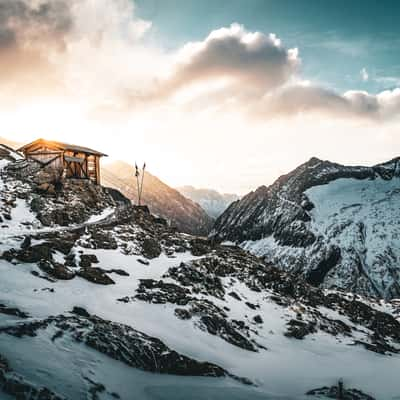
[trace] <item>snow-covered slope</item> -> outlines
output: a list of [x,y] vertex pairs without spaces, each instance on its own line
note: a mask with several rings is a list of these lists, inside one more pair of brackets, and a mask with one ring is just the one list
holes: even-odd
[[227,208],[231,203],[239,199],[239,196],[234,194],[220,193],[215,190],[209,189],[198,189],[192,186],[187,185],[177,188],[178,191],[188,198],[199,204],[207,213],[207,214],[213,218],[218,218]]
[[[400,364],[400,324],[398,320],[400,305],[395,302],[374,301],[336,291],[326,291],[310,286],[300,277],[285,273],[237,247],[216,245],[206,240],[175,232],[164,221],[130,205],[118,194],[89,184],[80,192],[81,183],[72,181],[57,190],[39,185],[26,176],[19,180],[15,163],[1,161],[0,198],[3,219],[0,244],[0,399],[125,399],[162,400],[199,399],[321,399],[334,391],[339,378],[343,378],[348,399],[397,399],[399,391],[397,375]],[[349,388],[356,388],[373,397],[354,391]],[[88,216],[89,204],[94,213]],[[39,205],[36,195],[41,190]],[[79,200],[79,212],[75,212]]]
[[328,288],[338,287],[349,291],[382,298],[400,297],[400,165],[399,158],[373,167],[347,167],[314,158],[287,175],[281,177],[270,187],[261,187],[234,204],[217,220],[212,236],[220,240],[228,240],[241,243],[242,247],[286,270],[302,274],[312,283]]

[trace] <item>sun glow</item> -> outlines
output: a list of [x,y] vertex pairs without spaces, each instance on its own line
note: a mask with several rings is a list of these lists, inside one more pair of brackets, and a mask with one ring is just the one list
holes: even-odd
[[4,135],[11,136],[13,140],[22,141],[43,137],[51,139],[65,140],[83,140],[82,133],[87,131],[89,125],[84,115],[84,111],[80,105],[62,102],[60,101],[40,100],[33,103],[24,105],[17,108],[12,112],[1,112],[2,130]]

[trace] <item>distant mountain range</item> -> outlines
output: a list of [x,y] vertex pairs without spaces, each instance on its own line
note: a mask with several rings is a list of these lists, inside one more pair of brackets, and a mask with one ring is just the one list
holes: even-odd
[[[211,230],[213,223],[213,219],[204,211],[200,205],[187,198],[178,191],[172,188],[150,173],[145,171],[144,184],[142,198],[142,203],[148,205],[152,213],[160,216],[168,220],[182,232],[199,235],[207,235]],[[120,190],[123,194],[136,203],[138,197],[136,180],[134,176],[134,167],[127,163],[120,161],[102,164],[102,184]]]
[[381,298],[396,298],[400,296],[400,158],[371,167],[357,166],[346,166],[313,158],[288,174],[281,177],[269,187],[263,186],[245,196],[239,201],[231,205],[216,221],[211,236],[219,241],[231,241],[285,270],[302,275],[311,283],[326,288],[338,288],[355,293]]
[[200,206],[207,212],[207,214],[213,218],[218,218],[226,209],[232,202],[236,201],[240,198],[238,195],[234,194],[219,193],[218,191],[210,189],[199,189],[192,186],[187,185],[187,186],[178,187],[177,190],[186,197],[201,205]]

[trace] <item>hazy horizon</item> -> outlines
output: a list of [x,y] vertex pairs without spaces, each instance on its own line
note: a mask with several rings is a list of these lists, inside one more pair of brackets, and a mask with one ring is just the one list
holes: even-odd
[[121,0],[1,0],[0,25],[0,136],[19,142],[29,142],[40,137],[85,145],[105,152],[115,159],[132,163],[146,161],[152,173],[173,187],[188,185],[242,195],[262,185],[267,185],[313,156],[348,165],[372,165],[398,156],[400,117],[400,63],[393,51],[398,47],[400,29],[393,16],[400,11],[399,2],[354,1],[350,3],[339,0],[324,5],[317,1],[297,2],[275,1],[229,1]]

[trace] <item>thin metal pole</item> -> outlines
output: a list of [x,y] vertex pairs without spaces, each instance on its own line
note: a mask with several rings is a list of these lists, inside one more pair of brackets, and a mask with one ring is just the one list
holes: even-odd
[[140,173],[138,169],[136,162],[135,164],[135,175],[137,180],[137,184],[138,200],[138,206],[140,206],[140,192],[139,177]]
[[143,188],[144,177],[145,173],[146,163],[143,164],[142,175],[141,179],[140,192],[139,203],[141,203],[141,199]]

